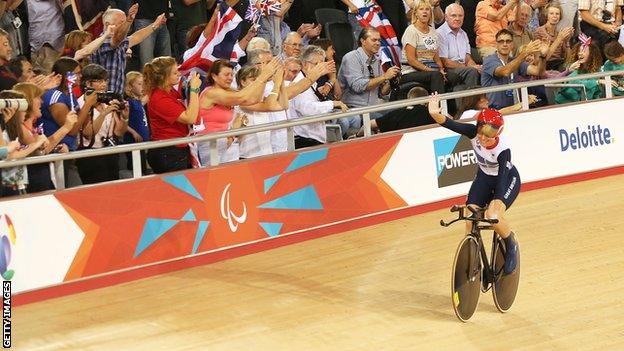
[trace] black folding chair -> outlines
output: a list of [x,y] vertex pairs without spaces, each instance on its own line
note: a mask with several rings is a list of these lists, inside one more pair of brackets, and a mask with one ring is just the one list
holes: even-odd
[[343,56],[347,53],[351,51],[355,48],[355,40],[351,26],[349,23],[341,23],[331,22],[326,24],[326,32],[327,36],[332,42],[332,44],[336,52],[335,55],[335,61],[339,64],[342,60]]

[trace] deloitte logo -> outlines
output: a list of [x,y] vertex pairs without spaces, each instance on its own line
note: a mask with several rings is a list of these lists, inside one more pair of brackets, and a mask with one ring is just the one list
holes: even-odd
[[469,139],[463,136],[458,135],[434,140],[434,148],[438,182],[439,188],[461,183],[472,181],[477,169],[477,162],[475,154]]
[[559,136],[561,151],[564,152],[568,150],[573,150],[596,147],[607,144],[611,144],[614,140],[609,129],[607,128],[603,128],[599,125],[588,125],[586,129],[582,129],[576,126],[575,130],[569,131],[562,129],[559,130]]

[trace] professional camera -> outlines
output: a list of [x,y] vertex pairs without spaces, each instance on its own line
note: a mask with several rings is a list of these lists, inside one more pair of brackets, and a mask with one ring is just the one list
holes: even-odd
[[18,111],[26,111],[28,107],[28,103],[26,99],[0,99],[0,110],[1,110],[5,108],[17,108]]
[[[123,96],[121,94],[111,91],[107,91],[105,92],[97,92],[97,102],[99,103],[103,103],[108,104],[113,100],[117,100],[120,102],[124,102]],[[85,91],[85,95],[90,95],[95,92],[94,89],[90,88],[86,88]]]
[[101,139],[103,146],[117,146],[118,144],[118,140],[114,137],[102,137]]
[[390,79],[389,83],[391,88],[391,91],[395,93],[397,93],[400,89],[401,76],[401,72],[399,72],[394,78]]
[[98,92],[97,95],[97,101],[98,103],[102,103],[109,104],[112,100],[116,100],[120,102],[123,102],[124,100],[122,95],[118,93],[111,91],[107,91],[105,92]]

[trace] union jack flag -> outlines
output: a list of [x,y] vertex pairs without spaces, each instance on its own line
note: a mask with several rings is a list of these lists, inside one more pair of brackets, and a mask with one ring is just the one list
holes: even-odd
[[188,73],[192,68],[196,68],[205,72],[209,70],[213,62],[219,59],[227,59],[236,62],[244,53],[238,45],[238,38],[242,30],[241,24],[243,20],[236,12],[223,1],[219,3],[218,14],[210,37],[203,41],[198,41],[192,55],[179,66],[179,70],[184,74]]
[[259,0],[260,6],[260,10],[264,16],[269,16],[273,14],[277,13],[281,11],[281,2],[278,0]]
[[35,129],[34,131],[39,135],[44,135],[44,132],[43,123],[40,123]]
[[70,97],[70,107],[73,112],[75,109],[74,99],[73,90],[73,86],[76,84],[77,80],[77,75],[73,72],[67,72],[66,75],[66,79],[69,93]]
[[251,21],[254,25],[258,25],[261,16],[269,16],[273,14],[279,13],[281,10],[281,2],[278,0],[249,0],[249,4],[246,11],[245,16],[245,20]]
[[67,84],[69,89],[72,89],[73,85],[75,85],[77,81],[77,75],[73,72],[67,72],[66,77]]
[[382,11],[380,6],[373,0],[352,0],[353,4],[358,7],[358,12],[356,15],[358,21],[362,27],[374,27],[379,31],[381,38],[380,58],[384,71],[394,65],[400,67],[401,65],[401,47],[394,29],[385,15]]
[[245,20],[247,20],[254,24],[257,24],[260,18],[261,14],[261,13],[256,6],[253,0],[249,0],[249,4],[248,4],[245,16],[244,15]]

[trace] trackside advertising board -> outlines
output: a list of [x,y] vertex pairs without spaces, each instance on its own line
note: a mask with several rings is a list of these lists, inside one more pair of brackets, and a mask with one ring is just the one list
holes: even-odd
[[[467,139],[443,128],[437,127],[401,134],[387,135],[224,165],[216,167],[113,183],[0,202],[0,272],[5,280],[11,280],[12,293],[30,291],[89,277],[112,273],[234,246],[247,244],[373,214],[434,202],[466,194],[476,171],[476,157]],[[619,111],[624,111],[624,98],[583,104],[507,116],[504,132],[512,151],[512,161],[518,168],[523,182],[539,180],[624,165],[624,119]]]

